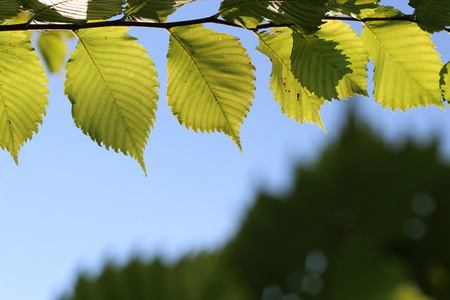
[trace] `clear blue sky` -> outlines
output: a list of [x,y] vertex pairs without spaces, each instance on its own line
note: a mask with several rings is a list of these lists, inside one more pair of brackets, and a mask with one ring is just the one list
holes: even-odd
[[[442,137],[442,155],[450,159],[450,114],[434,107],[415,109],[406,113],[384,110],[371,99],[362,98],[326,104],[320,112],[328,134],[315,125],[301,125],[283,116],[268,87],[270,68],[269,60],[255,49],[256,38],[252,33],[223,26],[207,26],[216,30],[234,34],[240,38],[257,68],[255,100],[241,131],[243,155],[231,139],[222,134],[197,134],[179,125],[167,106],[165,97],[167,33],[160,29],[130,29],[129,34],[138,38],[156,64],[161,86],[157,120],[145,151],[145,160],[148,173],[146,178],[138,163],[131,158],[99,147],[74,126],[70,112],[70,104],[63,92],[63,76],[50,76],[50,105],[39,133],[19,152],[19,167],[5,150],[0,153],[0,300],[42,300],[53,299],[68,289],[78,272],[85,270],[97,271],[108,258],[123,262],[132,254],[142,254],[148,257],[160,254],[172,260],[190,251],[215,248],[226,242],[236,229],[243,215],[261,188],[278,193],[289,186],[294,165],[298,162],[306,164],[319,155],[322,149],[337,137],[349,105],[356,102],[358,109],[358,116],[373,125],[389,141],[399,143],[407,136],[426,141],[435,136]],[[198,1],[179,10],[171,20],[210,16],[217,10],[220,0]],[[450,61],[450,36],[444,32],[433,37],[444,62]],[[406,7],[408,1],[382,1],[383,4]]]

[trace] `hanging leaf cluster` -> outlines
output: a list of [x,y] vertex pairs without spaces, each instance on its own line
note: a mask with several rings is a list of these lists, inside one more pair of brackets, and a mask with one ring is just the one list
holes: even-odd
[[[45,72],[30,41],[30,30],[41,30],[38,46],[49,71],[58,73],[65,63],[65,92],[71,103],[75,125],[99,144],[135,158],[146,173],[143,157],[144,149],[155,121],[159,85],[154,64],[144,48],[126,33],[129,26],[137,26],[165,28],[170,36],[167,68],[168,76],[167,91],[168,105],[180,123],[189,129],[204,132],[222,132],[229,136],[242,151],[239,132],[252,104],[256,68],[237,37],[205,28],[203,23],[216,23],[241,28],[250,32],[259,40],[258,50],[269,58],[272,63],[270,86],[283,114],[299,122],[315,123],[325,130],[319,112],[325,101],[347,99],[356,95],[367,96],[367,65],[370,58],[374,65],[374,101],[393,110],[432,105],[444,108],[443,102],[450,99],[448,65],[441,61],[430,38],[430,33],[450,30],[450,0],[410,0],[409,5],[415,9],[413,15],[406,15],[391,7],[379,5],[378,0],[284,0],[279,1],[247,0],[223,0],[215,16],[182,22],[168,22],[168,17],[179,8],[195,0],[32,0],[0,0],[0,147],[7,150],[17,163],[19,150],[38,130],[46,111],[48,90]],[[67,38],[78,38],[78,43],[66,64]],[[356,21],[364,24],[360,37],[345,21]]]

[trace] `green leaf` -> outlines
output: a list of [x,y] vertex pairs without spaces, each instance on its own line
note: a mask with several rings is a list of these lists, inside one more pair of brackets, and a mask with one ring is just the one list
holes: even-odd
[[0,147],[9,151],[15,162],[18,163],[18,152],[24,143],[28,140],[32,138],[33,134],[38,131],[38,124],[42,124],[48,102],[47,95],[49,92],[46,85],[48,81],[44,73],[44,69],[40,63],[38,55],[35,52],[27,36],[20,32],[0,32],[0,143]]
[[350,64],[347,60],[347,56],[339,49],[339,45],[336,41],[322,39],[318,35],[306,35],[294,28],[293,33],[293,47],[291,57],[292,65],[292,69],[295,76],[303,86],[318,96],[330,100],[333,98],[338,99],[338,94],[337,87],[342,78],[347,74],[351,73]]
[[41,32],[40,37],[39,35],[38,45],[41,52],[45,61],[49,71],[53,73],[59,72],[64,64],[68,50],[65,38],[65,33],[58,31],[51,31],[49,32]]
[[443,108],[439,86],[439,73],[443,65],[439,58],[439,54],[434,50],[435,46],[430,39],[430,35],[419,28],[415,22],[389,22],[375,21],[373,22],[366,22],[361,35],[364,45],[374,63],[375,70],[374,75],[375,88],[374,92],[375,100],[385,108],[387,106],[394,110],[398,108],[404,111],[408,108],[430,105],[434,105]]
[[168,20],[168,16],[184,5],[196,1],[194,0],[168,0],[164,1],[150,0],[127,0],[127,8],[125,12],[125,18],[134,21],[143,21],[164,22]]
[[327,21],[322,25],[320,29],[316,34],[322,39],[329,41],[333,41],[337,43],[336,49],[342,50],[342,54],[346,56],[349,63],[350,72],[344,74],[336,89],[339,97],[340,98],[348,99],[348,97],[352,97],[356,94],[366,96],[368,97],[367,90],[367,71],[368,55],[364,48],[360,39],[357,35],[355,31],[351,29],[349,25],[345,23],[336,21]]
[[[235,267],[238,278],[254,293],[250,299],[261,299],[262,290],[269,285],[277,285],[286,293],[298,292],[302,299],[327,300],[420,300],[445,300],[449,296],[450,284],[447,280],[450,269],[449,259],[450,242],[448,238],[450,205],[447,184],[450,173],[450,167],[439,159],[436,144],[430,146],[405,143],[405,147],[393,147],[385,144],[363,124],[353,121],[342,130],[342,136],[321,155],[314,165],[298,167],[292,189],[279,196],[260,193],[231,242],[224,247],[224,254],[228,259],[228,266]],[[401,297],[393,297],[398,287],[409,282],[416,283],[433,298],[420,297],[414,298],[414,294],[406,293]],[[421,239],[410,240],[406,228],[411,221],[418,221],[425,233]],[[436,211],[427,217],[410,208],[418,200],[436,206]],[[308,278],[319,282],[314,290],[308,284]],[[432,272],[423,272],[430,267],[430,260],[435,267]],[[435,272],[442,274],[437,282]]]
[[360,16],[359,14],[359,18],[396,18],[403,17],[406,19],[404,20],[409,20],[410,16],[405,16],[402,12],[390,6],[380,6],[375,9],[372,9],[362,10]]
[[103,143],[107,149],[111,148],[133,157],[140,163],[142,168],[146,173],[143,157],[143,151],[155,119],[156,101],[158,97],[156,89],[159,85],[156,79],[157,75],[152,60],[147,56],[144,48],[135,42],[136,39],[126,35],[127,28],[107,27],[83,30],[76,32],[79,41],[66,66],[65,92],[68,96],[72,104],[72,113],[76,126],[81,128],[84,133],[88,135],[99,144]]
[[293,43],[292,32],[288,27],[271,33],[264,32],[257,34],[260,41],[260,46],[256,49],[269,57],[272,63],[272,71],[271,75],[270,88],[274,93],[275,100],[280,104],[282,111],[287,117],[292,118],[303,125],[303,121],[310,123],[316,123],[325,131],[319,112],[319,111],[325,100],[316,96],[301,85],[295,77],[291,68],[291,62],[290,57]]
[[378,4],[379,0],[333,0],[328,3],[328,10],[335,14],[342,14],[358,18],[362,11],[371,11],[379,6]]
[[0,20],[3,20],[12,18],[19,14],[20,10],[21,4],[19,0],[0,0]]
[[191,255],[184,258],[175,264],[168,265],[157,258],[150,262],[146,262],[136,259],[132,259],[124,266],[119,267],[108,264],[97,278],[87,275],[83,275],[78,279],[72,294],[62,298],[66,300],[109,299],[150,300],[196,300],[203,299],[224,300],[237,299],[242,300],[251,298],[246,294],[241,282],[228,270],[228,266],[224,264],[221,257],[216,254],[212,255],[201,254],[195,257]]
[[169,106],[178,120],[188,128],[207,132],[216,131],[222,132],[230,136],[242,152],[239,136],[240,127],[249,110],[253,96],[254,84],[253,66],[249,57],[237,38],[227,34],[215,32],[200,25],[193,25],[170,29],[171,33],[168,56],[168,81],[167,93]]
[[224,0],[221,4],[219,11],[220,16],[226,20],[248,28],[253,28],[263,22],[271,22],[277,24],[295,24],[301,27],[306,32],[312,32],[318,29],[326,12],[325,4],[328,0],[318,0],[314,1],[304,0],[284,0],[278,1],[256,0]]
[[442,95],[445,101],[450,101],[450,77],[449,72],[450,62],[448,62],[442,69],[440,73],[440,86],[442,93]]
[[434,32],[443,30],[446,26],[450,26],[450,0],[410,0],[409,5],[415,8],[414,14],[419,25],[421,29],[430,32]]
[[34,20],[38,21],[47,22],[85,23],[88,20],[103,20],[120,14],[122,11],[123,0],[53,0],[23,0],[24,7],[31,10],[34,15],[32,17],[28,22],[29,23]]

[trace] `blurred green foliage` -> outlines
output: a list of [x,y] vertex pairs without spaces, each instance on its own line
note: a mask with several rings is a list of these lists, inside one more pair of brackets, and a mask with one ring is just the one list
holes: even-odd
[[387,146],[364,125],[350,118],[339,140],[325,151],[320,160],[310,167],[299,167],[293,189],[283,196],[272,196],[265,193],[260,194],[236,235],[225,247],[213,253],[187,257],[172,265],[162,263],[158,258],[150,262],[134,259],[123,267],[108,265],[98,277],[94,278],[84,275],[80,277],[71,295],[66,295],[63,299],[157,299],[161,300],[194,299],[333,300],[405,300],[450,299],[450,194],[449,189],[450,167],[442,163],[437,156],[437,144],[418,146],[408,142],[402,149]]
[[68,40],[74,37],[73,32],[61,31],[52,31],[46,32],[44,31],[40,33],[38,40],[38,45],[43,57],[47,67],[48,71],[52,73],[62,73],[62,68],[66,62],[68,54],[68,48],[67,44]]

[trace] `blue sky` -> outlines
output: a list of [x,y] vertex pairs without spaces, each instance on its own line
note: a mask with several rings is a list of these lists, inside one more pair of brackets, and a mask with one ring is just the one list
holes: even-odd
[[[155,62],[161,84],[156,122],[144,154],[148,174],[146,178],[138,163],[131,158],[100,147],[74,126],[70,112],[70,104],[63,91],[64,76],[49,76],[50,105],[39,133],[19,152],[19,167],[5,150],[0,155],[0,299],[35,300],[53,299],[68,289],[78,273],[85,270],[98,271],[104,262],[111,259],[122,262],[133,253],[149,257],[160,254],[172,260],[187,252],[215,248],[226,242],[237,228],[243,215],[260,189],[280,192],[289,187],[294,166],[299,162],[306,164],[317,158],[323,148],[337,138],[349,105],[356,105],[358,116],[368,122],[389,141],[400,144],[408,135],[424,142],[438,135],[442,141],[441,150],[443,157],[450,158],[450,135],[446,129],[450,126],[448,112],[432,107],[416,109],[403,113],[384,110],[371,97],[324,104],[321,114],[328,134],[315,125],[301,125],[283,116],[268,87],[271,66],[269,60],[255,49],[256,37],[250,32],[217,25],[207,27],[238,36],[251,57],[256,68],[256,90],[252,108],[241,129],[242,155],[232,140],[223,134],[198,134],[179,125],[167,106],[165,97],[167,33],[160,29],[130,29],[129,34],[138,38]],[[212,15],[221,1],[209,0],[196,2],[180,9],[170,20],[189,19]],[[445,32],[432,37],[444,62],[450,61],[450,36]],[[406,7],[408,1],[382,1],[382,4]]]

